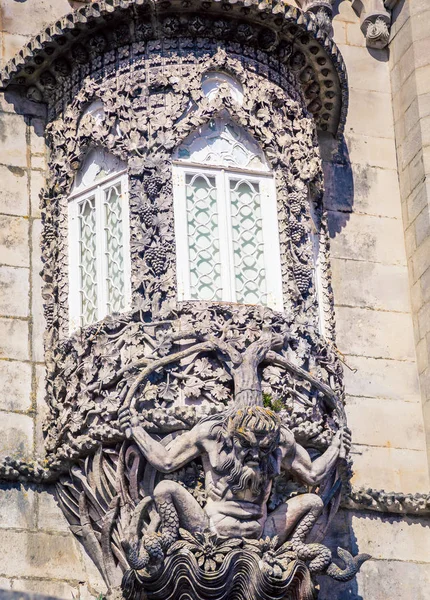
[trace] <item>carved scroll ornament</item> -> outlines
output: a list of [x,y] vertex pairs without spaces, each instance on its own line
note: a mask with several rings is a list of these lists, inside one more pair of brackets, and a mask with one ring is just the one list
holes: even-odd
[[[50,412],[46,425],[46,477],[57,480],[58,498],[71,526],[104,577],[111,597],[192,600],[312,599],[316,594],[313,576],[322,573],[340,581],[352,578],[367,555],[353,556],[339,548],[340,567],[322,540],[340,503],[342,485],[351,475],[348,455],[350,439],[343,408],[342,368],[330,344],[318,333],[323,319],[328,338],[332,334],[333,317],[325,215],[322,205],[322,175],[314,124],[299,82],[313,76],[296,52],[285,63],[252,45],[253,29],[244,29],[245,41],[216,42],[198,35],[205,27],[195,20],[193,36],[134,42],[106,49],[101,38],[91,67],[81,60],[58,87],[51,86],[47,137],[50,148],[49,177],[43,197],[43,272],[46,321],[47,400]],[[225,113],[259,144],[276,179],[284,303],[282,313],[256,306],[177,301],[172,188],[172,159],[175,149],[193,132]],[[128,166],[133,299],[131,312],[115,315],[68,335],[67,200],[80,168],[91,152],[99,147]],[[209,98],[202,91],[204,75],[221,70],[240,83],[244,101],[238,103],[226,85]],[[316,286],[315,251],[321,266],[320,289]],[[176,32],[177,18],[162,23]],[[311,231],[320,235],[313,244]]]

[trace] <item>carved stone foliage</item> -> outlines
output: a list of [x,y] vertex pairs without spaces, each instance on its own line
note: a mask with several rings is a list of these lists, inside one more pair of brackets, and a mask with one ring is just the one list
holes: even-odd
[[[156,316],[175,307],[175,255],[173,226],[171,162],[173,150],[191,133],[224,111],[253,136],[262,147],[276,177],[285,307],[296,315],[305,312],[308,324],[316,327],[317,305],[315,292],[309,197],[314,202],[324,255],[326,249],[325,218],[321,208],[322,175],[313,123],[302,107],[293,72],[278,64],[278,70],[271,69],[268,65],[246,57],[249,52],[243,47],[244,58],[240,61],[207,42],[202,42],[203,56],[197,59],[195,44],[190,40],[180,40],[164,51],[160,43],[141,46],[141,53],[124,59],[119,75],[99,80],[88,76],[62,116],[48,125],[47,134],[52,150],[50,161],[50,178],[44,197],[44,259],[46,315],[49,331],[47,347],[55,348],[56,336],[63,337],[68,335],[67,311],[68,295],[67,253],[67,198],[76,174],[92,147],[101,147],[129,165],[132,259],[132,283],[136,305]],[[201,84],[204,72],[225,69],[244,85],[245,103],[239,106],[224,87],[211,101],[203,95]],[[329,274],[327,266],[323,280],[328,329],[332,326]],[[92,111],[87,109],[102,99],[103,110]]]
[[144,0],[100,0],[76,10],[42,32],[27,44],[26,49],[9,62],[1,75],[2,85],[23,86],[29,98],[37,102],[59,102],[53,109],[61,111],[80,71],[80,77],[101,70],[108,73],[114,68],[112,51],[121,47],[119,59],[139,51],[140,44],[161,38],[167,42],[178,37],[193,39],[209,38],[221,45],[227,42],[251,45],[261,53],[284,63],[290,63],[299,76],[299,86],[303,90],[308,108],[313,115],[319,129],[340,136],[346,119],[348,89],[344,64],[340,53],[326,32],[328,25],[327,18],[330,2],[307,2],[305,14],[281,0],[272,0],[262,3],[255,0],[246,1],[204,2],[197,0],[172,0],[168,2],[148,2]]
[[[113,593],[121,588],[126,598],[183,598],[191,585],[199,598],[313,598],[312,575],[322,572],[341,581],[353,577],[365,557],[354,557],[339,549],[345,567],[338,567],[321,541],[340,502],[342,481],[349,478],[349,437],[343,407],[342,369],[330,345],[320,336],[312,228],[319,230],[322,291],[318,295],[327,313],[326,330],[330,332],[333,321],[324,211],[321,204],[322,176],[314,126],[296,77],[305,78],[303,67],[288,66],[251,47],[231,43],[222,48],[205,38],[141,42],[106,51],[99,65],[105,67],[86,76],[81,67],[71,72],[69,83],[53,92],[47,136],[51,151],[47,186],[43,196],[43,271],[46,320],[47,400],[51,411],[45,427],[47,472],[52,478],[70,470],[58,483],[58,495],[74,532],[80,536]],[[276,182],[285,311],[278,313],[262,307],[177,301],[172,180],[172,160],[176,148],[196,130],[225,113],[260,144]],[[127,166],[129,186],[133,303],[131,312],[113,315],[70,336],[68,331],[67,200],[81,165],[96,148]],[[238,104],[227,85],[206,98],[201,86],[206,72],[223,71],[239,83],[244,96]],[[174,586],[176,572],[182,583]]]
[[[303,51],[290,44],[278,44],[278,33],[261,23],[187,13],[160,13],[156,30],[163,34],[155,40],[154,24],[145,11],[132,20],[128,17],[89,35],[86,44],[64,40],[72,58],[57,53],[47,69],[38,71],[32,86],[48,101],[49,176],[42,198],[44,283],[48,418],[44,429],[47,450],[44,469],[32,468],[35,477],[56,479],[59,500],[72,528],[102,573],[112,596],[185,600],[193,589],[192,599],[315,598],[314,575],[324,574],[341,581],[352,578],[367,555],[353,557],[342,548],[337,552],[344,565],[337,565],[329,549],[321,543],[340,502],[342,485],[350,477],[350,433],[346,427],[341,365],[329,342],[319,334],[321,311],[328,315],[323,324],[328,339],[332,331],[333,317],[325,217],[322,205],[322,174],[313,113],[322,111],[321,86]],[[172,168],[175,150],[192,134],[218,118],[227,116],[259,145],[276,184],[284,308],[281,313],[260,306],[177,301]],[[85,186],[82,168],[94,155],[103,156],[103,173],[116,164],[126,169],[129,182],[132,310],[111,316],[69,335],[68,200],[73,187]],[[323,71],[327,130],[335,94],[326,58],[317,44],[308,48]],[[241,101],[227,84],[206,96],[202,86],[206,73],[222,72],[236,82]],[[320,277],[316,278],[316,245],[319,251]],[[90,4],[95,11],[114,2]],[[8,462],[6,468],[19,471],[20,466]],[[300,33],[302,46],[311,42]]]

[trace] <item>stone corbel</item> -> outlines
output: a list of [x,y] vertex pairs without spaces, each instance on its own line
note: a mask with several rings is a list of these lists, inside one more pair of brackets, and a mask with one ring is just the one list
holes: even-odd
[[332,37],[333,31],[332,26],[333,10],[332,8],[334,0],[297,0],[297,3],[302,10],[313,15],[319,26],[323,29]]
[[361,21],[361,29],[366,38],[366,45],[371,48],[381,49],[386,47],[389,41],[391,20],[391,11],[397,3],[398,0],[352,0],[352,5],[354,9],[359,16]]

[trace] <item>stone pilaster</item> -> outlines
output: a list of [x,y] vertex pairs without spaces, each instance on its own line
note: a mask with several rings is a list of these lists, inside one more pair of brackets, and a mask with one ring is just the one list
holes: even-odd
[[429,30],[430,6],[427,0],[404,0],[395,9],[393,15],[392,39],[390,45],[390,65],[398,167],[410,284],[418,368],[420,379],[428,451],[430,454],[430,34]]

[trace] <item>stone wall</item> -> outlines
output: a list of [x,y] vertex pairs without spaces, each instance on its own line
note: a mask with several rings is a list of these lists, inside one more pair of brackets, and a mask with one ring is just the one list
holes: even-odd
[[415,340],[422,396],[428,452],[430,457],[430,301],[430,215],[429,209],[430,199],[430,41],[429,30],[430,4],[425,0],[402,0],[396,10],[396,19],[392,33],[390,63],[395,132],[397,141],[397,155],[402,206],[414,322]]
[[[413,46],[415,60],[424,60],[426,42],[413,35],[425,21],[414,8],[427,4],[429,0],[411,0],[412,14],[406,1],[394,25],[391,57],[387,50],[368,50],[349,0],[335,3],[334,35],[346,61],[350,83],[350,108],[344,144],[333,160],[329,156],[333,146],[324,146],[335,299],[337,320],[337,342],[346,362],[347,410],[354,437],[355,485],[407,492],[429,491],[419,376],[426,400],[428,297],[425,292],[429,252],[428,239],[425,153],[426,125],[426,76],[429,67],[405,64]],[[44,411],[43,388],[42,305],[39,274],[40,269],[38,196],[44,177],[43,111],[9,94],[0,96],[0,368],[1,454],[33,456],[42,452],[41,424]],[[104,590],[99,576],[69,531],[49,489],[34,486],[3,485],[0,492],[0,589],[68,598],[96,596]],[[340,512],[332,537],[333,543],[374,555],[353,583],[322,590],[322,598],[405,599],[424,600],[430,579],[429,530],[423,520],[348,511]],[[0,0],[1,62],[11,57],[31,35],[69,10],[68,0]],[[414,343],[408,274],[408,264],[416,338]],[[417,126],[420,132],[421,146],[415,147]],[[414,347],[418,349],[418,369]]]
[[389,53],[387,49],[380,50],[368,49],[351,3],[343,1],[335,6],[334,36],[346,63],[349,80],[350,104],[345,131],[345,141],[334,163],[326,166],[327,186],[326,202],[329,210],[334,295],[336,308],[337,345],[345,357],[345,380],[348,397],[347,410],[354,441],[355,485],[407,492],[428,491],[429,483],[419,384],[417,373],[397,167],[390,85]]
[[[356,15],[348,1],[341,1],[335,5],[334,37],[346,62],[350,91],[350,104],[343,146],[333,162],[326,162],[326,199],[329,215],[338,348],[344,355],[348,419],[353,432],[354,485],[407,492],[429,491],[429,483],[420,384],[417,367],[404,232],[404,217],[397,169],[398,153],[398,126],[394,129],[396,98],[391,96],[391,65],[394,51],[368,49]],[[368,512],[340,511],[331,535],[332,548],[343,545],[354,551],[367,552],[372,555],[353,582],[335,585],[322,579],[321,600],[343,599],[390,600],[395,598],[423,600],[427,597],[430,578],[430,521],[425,519],[397,517]],[[393,28],[394,41],[399,25],[398,16]],[[322,148],[328,160],[327,148]],[[423,240],[428,233],[422,232]]]
[[[43,136],[44,110],[32,103],[26,103],[9,93],[0,95],[0,391],[0,416],[1,422],[0,455],[32,457],[44,453],[41,426],[44,413],[43,317],[40,272],[41,266],[39,241],[41,228],[39,205],[39,192],[44,182],[45,164],[45,146]],[[66,521],[54,500],[53,490],[35,486],[2,484],[0,491],[0,597],[9,596],[8,591],[16,592],[17,597],[34,594],[71,599],[98,596],[104,589],[97,572],[69,531]],[[66,13],[70,7],[67,0],[30,0],[23,2],[0,0],[1,60],[2,65],[17,52],[28,39],[42,29],[43,25]]]

